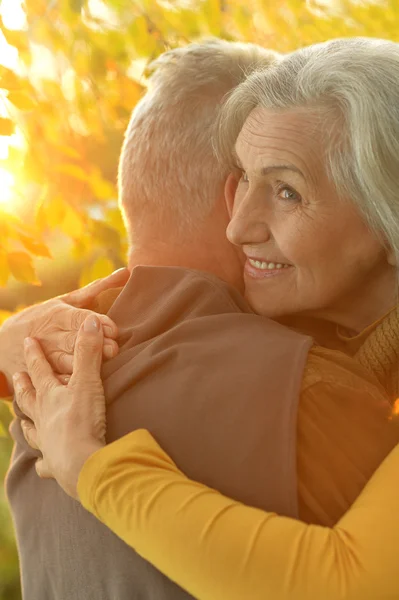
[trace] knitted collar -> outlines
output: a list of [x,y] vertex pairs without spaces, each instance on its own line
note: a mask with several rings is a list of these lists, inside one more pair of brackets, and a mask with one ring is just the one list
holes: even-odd
[[379,381],[387,391],[393,403],[399,398],[399,304],[381,321],[365,340],[357,351],[355,357],[364,367],[373,372]]

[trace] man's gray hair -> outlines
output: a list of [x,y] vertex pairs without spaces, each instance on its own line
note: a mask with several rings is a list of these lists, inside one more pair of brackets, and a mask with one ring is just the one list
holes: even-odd
[[253,74],[233,92],[220,113],[217,129],[216,151],[224,165],[234,162],[234,145],[244,122],[256,106],[276,110],[309,109],[319,114],[324,132],[329,173],[341,197],[347,198],[356,204],[373,230],[387,247],[393,250],[399,266],[399,45],[393,42],[368,38],[336,39],[302,49],[292,53],[268,69]]
[[174,221],[177,230],[188,233],[211,212],[218,196],[223,188],[226,171],[217,163],[212,144],[212,134],[223,97],[242,81],[252,70],[272,64],[277,59],[278,54],[255,45],[213,39],[166,52],[153,62],[147,92],[134,109],[126,134],[120,161],[119,174],[120,203],[131,240],[138,235],[142,224],[150,217],[152,222],[161,224],[165,219]]

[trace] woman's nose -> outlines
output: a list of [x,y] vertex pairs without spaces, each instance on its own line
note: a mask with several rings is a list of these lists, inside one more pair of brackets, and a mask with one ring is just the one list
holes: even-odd
[[233,214],[230,222],[227,228],[226,233],[228,240],[232,243],[239,246],[248,245],[266,242],[270,239],[270,234],[265,207],[258,206],[256,202],[252,202],[249,198],[246,202],[245,199]]

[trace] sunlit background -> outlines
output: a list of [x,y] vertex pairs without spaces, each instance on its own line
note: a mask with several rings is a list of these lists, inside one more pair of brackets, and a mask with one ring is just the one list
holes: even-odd
[[[24,12],[22,8],[22,0],[3,0],[0,7],[0,12],[4,25],[9,29],[16,30],[20,30],[24,28],[26,24],[26,20]],[[0,167],[0,205],[4,208],[10,209],[15,196],[15,179],[12,173]],[[0,32],[0,64],[14,70],[18,68],[18,53],[17,49],[7,44],[3,34]],[[0,160],[7,159],[9,154],[9,146],[19,144],[18,135],[8,137],[0,136]],[[7,112],[4,101],[4,97],[0,97],[0,116],[7,116]]]
[[[125,264],[127,248],[126,232],[117,204],[116,176],[119,153],[131,112],[145,89],[147,65],[168,48],[184,45],[202,37],[216,36],[228,39],[252,42],[283,52],[336,37],[367,36],[386,38],[399,42],[399,0],[158,0],[0,0],[0,322],[15,310],[65,292],[103,276]],[[19,570],[12,525],[2,485],[9,460],[12,443],[6,432],[11,416],[5,404],[0,401],[0,600],[20,600]]]

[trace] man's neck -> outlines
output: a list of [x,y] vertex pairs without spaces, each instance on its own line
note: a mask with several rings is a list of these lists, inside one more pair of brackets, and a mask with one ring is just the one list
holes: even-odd
[[203,245],[199,248],[188,241],[186,243],[176,244],[165,243],[158,241],[156,244],[152,243],[144,244],[132,247],[130,251],[128,265],[130,270],[139,265],[148,266],[175,266],[202,271],[213,274],[229,284],[234,285],[238,290],[240,287],[240,277],[241,271],[238,259],[235,261],[233,256],[229,254],[223,255],[223,252],[213,252],[209,246]]

